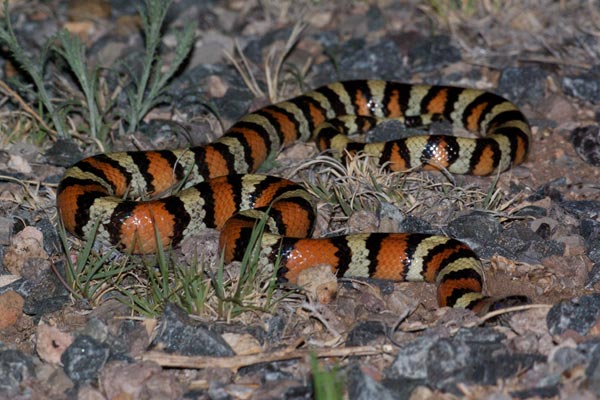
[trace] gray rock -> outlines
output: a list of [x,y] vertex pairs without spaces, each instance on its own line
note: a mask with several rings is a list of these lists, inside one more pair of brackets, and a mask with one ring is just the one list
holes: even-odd
[[74,164],[85,156],[75,141],[71,139],[58,139],[46,152],[46,158],[49,163],[57,166],[68,167]]
[[[512,254],[512,258],[529,263],[538,263],[544,258],[557,255],[563,255],[566,247],[564,243],[558,242],[554,240],[545,240],[537,233],[524,224],[519,223],[515,223],[504,230],[498,239],[496,245],[502,248],[506,254]],[[493,254],[490,250],[486,251],[482,250],[479,254],[483,257],[487,257]],[[501,251],[497,253],[505,256]],[[492,249],[499,250],[498,248],[491,247]]]
[[254,95],[247,89],[243,86],[240,87],[232,86],[222,98],[213,100],[221,116],[225,119],[232,121],[237,121],[239,118],[247,113],[251,104],[254,99]]
[[592,391],[597,395],[600,395],[600,340],[596,338],[579,343],[576,348],[564,347],[557,350],[550,361],[554,365],[553,369],[560,373],[570,370],[579,366],[585,367],[585,373],[586,379],[581,384],[582,387]]
[[586,284],[586,288],[590,288],[594,286],[596,284],[600,282],[600,262],[594,264],[588,275]]
[[349,79],[354,79],[357,77],[362,77],[384,79],[394,79],[402,69],[402,61],[395,42],[392,39],[384,38],[377,43],[346,55],[340,62],[340,78],[344,80]]
[[214,29],[219,20],[217,16],[213,11],[217,0],[204,0],[200,1],[196,0],[184,0],[171,3],[166,17],[167,21],[179,19],[182,20],[193,20],[197,25],[199,29],[203,30]]
[[343,43],[343,47],[335,47],[328,49],[335,63],[325,63],[315,66],[316,77],[313,81],[316,86],[329,83],[338,80],[356,79],[358,77],[375,79],[404,80],[409,78],[402,59],[402,55],[393,39],[389,38],[384,38],[372,45],[366,46],[363,39],[353,39]]
[[291,381],[296,379],[292,371],[297,363],[294,361],[288,361],[284,362],[273,362],[254,367],[252,366],[241,368],[239,372],[241,376],[248,374],[260,374],[263,382],[276,382],[282,380],[289,380]]
[[580,228],[580,233],[584,240],[585,246],[587,253],[588,257],[595,263],[600,263],[600,222],[590,219],[585,219],[581,221]]
[[114,360],[115,358],[124,359],[131,362],[133,357],[138,355],[147,348],[150,341],[149,335],[142,322],[126,319],[120,322],[117,333],[116,335],[110,335],[107,341],[111,350],[111,360]]
[[[238,72],[231,66],[226,66],[215,64],[202,64],[191,69],[181,76],[173,80],[167,90],[167,94],[172,100],[173,106],[180,112],[190,115],[200,115],[214,112],[206,105],[210,104],[219,113],[219,117],[229,121],[235,121],[248,112],[250,105],[254,98],[253,94],[247,88]],[[212,75],[217,75],[229,85],[229,91],[221,98],[215,98],[209,99],[203,88],[203,83]],[[212,140],[215,138],[207,138]]]
[[600,201],[594,200],[566,200],[559,203],[562,208],[566,211],[578,217],[590,218],[594,218],[600,215]]
[[559,202],[563,200],[563,194],[557,189],[566,187],[567,182],[565,177],[561,177],[546,183],[537,188],[533,194],[527,197],[526,201],[534,202],[543,199],[547,197],[554,201]]
[[563,255],[566,247],[565,243],[560,242],[552,240],[538,240],[532,242],[526,252],[523,253],[523,259],[534,260],[541,260],[544,258],[552,256],[559,256]]
[[138,130],[140,133],[149,138],[149,140],[178,137],[185,138],[189,135],[185,125],[178,123],[178,122],[161,119],[154,119],[147,122],[144,121],[140,123]]
[[96,380],[100,371],[110,356],[110,351],[108,345],[101,343],[86,335],[79,335],[60,357],[63,364],[65,373],[74,381],[78,383],[84,383]]
[[371,32],[385,28],[385,18],[382,11],[379,7],[375,5],[371,5],[367,11],[366,15],[368,30]]
[[207,391],[208,398],[212,400],[234,400],[234,396],[231,395],[228,391],[225,383],[213,381],[209,383],[209,387]]
[[277,314],[268,319],[267,324],[266,340],[271,343],[276,343],[280,341],[286,327],[288,319],[289,318],[282,314]]
[[579,156],[586,162],[596,166],[600,166],[600,126],[596,125],[589,125],[591,126],[578,127],[572,131],[570,138],[574,148]]
[[386,328],[384,323],[380,321],[361,321],[354,326],[348,334],[346,345],[349,346],[357,346],[366,345],[374,340],[386,335]]
[[573,330],[581,335],[586,335],[591,327],[595,325],[600,314],[600,294],[594,294],[583,296],[560,302],[551,308],[547,315],[546,321],[550,333],[554,335],[558,335],[562,334],[568,330]]
[[537,105],[544,97],[546,81],[548,74],[547,70],[537,67],[511,67],[503,70],[498,85],[498,91],[504,96],[512,100],[518,105],[522,105],[526,103]]
[[502,231],[502,226],[497,220],[487,213],[479,212],[472,212],[472,213],[461,216],[451,221],[448,225],[448,231],[449,235],[462,241],[469,245],[474,251],[486,245],[494,244],[498,239]]
[[414,216],[410,215],[406,215],[400,223],[400,232],[412,232],[419,233],[436,234],[440,234],[440,232],[432,227],[430,223],[424,220]]
[[166,306],[160,322],[157,328],[158,333],[152,343],[152,347],[160,346],[165,351],[170,353],[175,352],[184,355],[197,355],[225,357],[234,355],[234,352],[221,336],[213,330],[207,325],[191,320],[183,310],[172,304]]
[[582,351],[574,348],[568,347],[562,347],[556,351],[550,361],[555,364],[560,368],[560,371],[565,371],[570,369],[578,365],[582,365],[586,364],[587,360],[586,356],[582,352]]
[[408,53],[408,61],[415,71],[428,71],[437,70],[444,66],[461,60],[461,53],[459,48],[453,45],[450,37],[446,35],[438,35],[427,37],[417,43]]
[[391,378],[427,379],[427,355],[439,338],[437,337],[422,336],[400,348],[393,363],[388,369],[387,376]]
[[323,48],[328,49],[336,48],[340,43],[338,32],[334,31],[329,31],[317,30],[314,32],[308,33],[308,37],[314,40],[320,44]]
[[366,374],[362,372],[359,365],[354,364],[346,371],[346,381],[348,393],[348,398],[356,400],[391,400],[399,398],[398,393],[393,392],[381,383],[376,381]]
[[230,323],[214,323],[210,325],[211,330],[220,335],[226,333],[230,333],[240,335],[250,335],[256,339],[259,343],[264,344],[267,339],[267,333],[262,326],[250,324],[250,325],[242,323],[228,322]]
[[508,348],[495,338],[503,336],[496,333],[489,335],[489,329],[487,333],[484,328],[480,328],[483,332],[483,336],[478,337],[478,329],[470,330],[476,334],[462,339],[459,334],[456,338],[440,339],[431,349],[428,355],[428,381],[432,382],[436,388],[453,392],[459,394],[457,383],[469,383],[483,385],[493,385],[499,380],[508,378],[525,369],[532,367],[535,362],[541,362],[545,360],[544,356],[533,354],[512,353]]
[[515,215],[520,216],[525,216],[542,217],[547,216],[548,212],[546,208],[538,206],[530,205],[522,208],[515,213]]
[[587,363],[585,372],[586,376],[586,382],[583,383],[584,386],[595,393],[596,395],[600,396],[600,340],[594,339],[589,341],[578,344],[577,349],[579,351],[585,356]]
[[540,236],[531,230],[530,228],[523,224],[515,223],[506,229],[504,229],[498,239],[497,244],[513,253],[517,257],[528,249],[533,241],[540,241]]
[[552,233],[552,228],[549,223],[542,222],[538,227],[535,232],[537,234],[543,239],[548,239],[551,237]]
[[292,28],[288,26],[277,29],[271,30],[260,35],[255,36],[255,39],[249,40],[243,51],[246,58],[257,65],[263,65],[264,61],[263,57],[266,53],[265,50],[271,46],[277,41],[287,41],[291,34]]
[[[32,315],[39,316],[60,310],[66,304],[70,301],[68,292],[56,275],[51,269],[48,269],[40,272],[36,280],[28,280],[28,285],[26,285],[25,302],[23,306],[23,312],[28,315]],[[60,271],[62,267],[62,262],[56,262],[56,268]]]
[[0,246],[8,246],[11,242],[12,232],[14,223],[13,218],[4,217],[0,217]]
[[561,82],[563,90],[569,95],[588,101],[596,103],[600,102],[600,65],[597,65],[587,72],[581,74],[564,76]]
[[[23,312],[29,315],[35,316],[39,316],[54,312],[59,310],[66,305],[70,301],[68,291],[60,281],[52,270],[50,269],[40,272],[39,278],[34,281],[29,281],[30,283],[27,288],[27,292],[24,305]],[[57,267],[60,271],[60,266]]]
[[482,328],[463,328],[458,331],[455,336],[455,339],[468,342],[479,343],[498,343],[506,339],[506,335],[492,328],[484,327]]
[[408,127],[402,122],[395,120],[389,120],[378,124],[372,129],[368,133],[366,142],[383,142],[396,140],[401,138],[425,134],[426,132],[419,128],[412,128]]
[[56,226],[47,218],[42,218],[35,223],[35,227],[39,229],[42,232],[44,240],[43,246],[45,251],[49,254],[53,254],[61,250],[60,238],[58,237]]
[[517,353],[513,352],[502,342],[506,337],[502,334],[490,328],[475,328],[471,329],[462,329],[453,337],[422,337],[408,344],[400,350],[388,373],[389,379],[399,379],[424,380],[430,387],[458,394],[457,385],[461,383],[487,385],[493,385],[500,379],[505,379],[514,375],[520,370],[529,369],[535,362],[541,362],[545,360],[543,356],[536,354]]
[[587,388],[593,392],[600,397],[600,355],[595,353],[595,356],[586,369],[585,372],[587,380]]
[[34,376],[34,367],[32,359],[19,350],[8,349],[6,350],[0,351],[0,394],[3,393],[9,396],[13,396],[19,393],[20,384],[25,378]]
[[598,237],[587,242],[586,243],[587,254],[590,259],[591,260],[596,263],[600,263],[600,237]]
[[600,222],[590,219],[583,219],[580,224],[580,232],[582,236],[583,236],[585,240],[594,239],[600,235]]
[[119,360],[133,361],[127,353],[129,353],[130,349],[126,341],[124,336],[112,334],[108,325],[100,319],[96,317],[91,317],[88,321],[81,334],[89,336],[97,341],[108,345],[110,350],[110,360],[121,359]]

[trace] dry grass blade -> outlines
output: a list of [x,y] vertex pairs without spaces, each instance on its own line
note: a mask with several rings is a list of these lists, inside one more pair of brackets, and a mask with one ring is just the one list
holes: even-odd
[[464,325],[468,327],[481,325],[487,321],[501,315],[507,314],[515,312],[528,310],[533,309],[549,309],[553,307],[551,304],[525,304],[527,305],[522,305],[504,308],[490,312],[480,317],[476,323]]
[[301,170],[308,170],[307,186],[316,197],[321,197],[322,191],[316,187],[332,188],[337,198],[344,201],[352,209],[374,208],[377,204],[369,205],[369,199],[373,199],[376,203],[380,201],[395,202],[400,194],[397,189],[402,187],[405,174],[386,170],[385,166],[378,166],[372,156],[361,153],[348,159],[345,163],[327,156],[321,156],[305,162],[294,171],[294,176]]
[[428,221],[435,227],[442,226],[468,208],[488,212],[499,218],[508,218],[507,211],[518,198],[505,198],[504,192],[496,186],[497,180],[487,183],[487,188],[479,187],[479,182],[468,183],[470,178],[449,177],[444,174],[414,170],[402,172],[390,172],[386,166],[380,166],[373,157],[363,153],[359,153],[343,162],[324,155],[305,161],[292,172],[291,176],[301,176],[305,186],[314,196],[335,207],[331,219],[341,226],[330,226],[331,231],[345,232],[341,224],[355,211],[364,210],[380,215],[383,202],[400,210],[402,214],[409,214]]
[[[274,103],[280,101],[284,92],[285,86],[281,86],[283,81],[281,77],[285,61],[298,42],[303,31],[308,25],[301,21],[295,24],[283,48],[279,48],[275,45],[270,48],[265,60],[264,70],[269,100]],[[242,78],[245,84],[255,97],[262,98],[266,95],[259,85],[249,62],[239,45],[235,40],[234,54],[224,50],[225,57],[231,62]],[[312,58],[309,58],[298,74],[300,78],[306,74],[312,62]],[[235,56],[239,56],[239,60]]]
[[[232,54],[225,49],[224,53],[228,60],[233,64],[235,68],[240,74],[244,82],[249,89],[253,94],[256,98],[261,98],[265,96],[265,94],[260,87],[257,82],[253,72],[248,61],[240,47],[238,40],[234,41],[235,49],[235,53]],[[235,54],[236,53],[239,55],[241,62],[236,59]]]
[[280,81],[280,76],[284,62],[292,50],[298,42],[301,34],[308,24],[305,23],[299,20],[294,26],[290,35],[283,48],[279,53],[279,57],[277,54],[278,51],[276,47],[271,47],[265,61],[265,74],[267,82],[269,99],[273,102],[281,101],[280,96],[283,90],[278,88]]
[[14,203],[18,204],[22,207],[26,207],[33,210],[40,209],[44,203],[41,199],[40,188],[45,187],[50,187],[55,188],[58,184],[52,184],[34,180],[26,180],[20,179],[6,175],[0,175],[0,181],[10,181],[19,184],[22,188],[24,192],[15,191],[11,191],[7,194],[14,197],[10,200]]

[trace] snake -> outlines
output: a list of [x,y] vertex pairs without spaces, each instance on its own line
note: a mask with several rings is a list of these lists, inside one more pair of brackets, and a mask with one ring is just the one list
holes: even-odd
[[[525,161],[530,146],[531,128],[525,116],[515,104],[492,92],[477,89],[437,85],[413,84],[379,80],[353,80],[328,84],[290,99],[268,105],[243,116],[212,143],[182,149],[102,153],[82,159],[66,170],[57,190],[57,211],[67,231],[79,238],[92,238],[126,253],[154,254],[160,247],[175,247],[184,239],[208,228],[220,229],[220,245],[226,262],[241,259],[247,250],[250,233],[262,215],[268,214],[261,244],[261,259],[265,265],[277,258],[279,278],[294,283],[302,271],[320,265],[328,265],[338,277],[364,277],[400,281],[426,281],[437,284],[438,306],[462,307],[481,312],[502,307],[516,299],[494,299],[483,294],[484,278],[482,263],[475,252],[461,241],[446,236],[417,233],[361,233],[331,237],[311,238],[315,216],[314,201],[302,185],[286,179],[253,173],[267,160],[296,141],[315,142],[318,149],[341,159],[362,151],[393,172],[417,168],[483,176],[502,172]],[[448,121],[456,131],[467,131],[468,135],[421,134],[389,141],[367,143],[353,140],[351,135],[366,132],[387,120],[397,120],[410,127],[428,127],[436,121]]]

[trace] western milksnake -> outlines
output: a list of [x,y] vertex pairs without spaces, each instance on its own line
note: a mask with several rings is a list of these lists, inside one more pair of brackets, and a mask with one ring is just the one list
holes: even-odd
[[[273,234],[264,234],[262,245],[266,263],[272,262],[276,252],[281,254],[280,276],[293,283],[302,269],[321,264],[329,264],[338,275],[436,282],[439,306],[467,307],[479,312],[506,305],[506,299],[494,300],[482,295],[483,275],[481,263],[474,252],[462,242],[444,236],[398,233],[373,233],[314,239],[309,238],[315,216],[311,198],[300,185],[284,179],[251,174],[268,158],[295,141],[314,140],[320,150],[329,150],[335,155],[364,151],[392,170],[404,170],[419,166],[429,169],[445,169],[451,173],[485,175],[503,171],[522,162],[526,157],[530,141],[530,126],[521,111],[512,103],[497,95],[484,91],[444,86],[415,85],[373,80],[358,80],[330,84],[286,101],[267,106],[244,116],[213,143],[181,150],[140,151],[101,154],[83,159],[68,169],[60,183],[57,196],[58,211],[67,230],[78,237],[93,237],[124,252],[153,253],[157,250],[156,238],[160,237],[163,246],[176,246],[183,239],[208,227],[221,228],[221,243],[227,261],[240,258],[246,250],[249,232],[265,210],[269,212],[268,225]],[[349,141],[347,134],[364,131],[386,119],[398,119],[406,125],[427,125],[436,120],[448,120],[455,126],[480,135],[471,138],[439,135],[414,136],[388,142],[366,144]],[[182,184],[186,187],[172,195],[154,198]]]

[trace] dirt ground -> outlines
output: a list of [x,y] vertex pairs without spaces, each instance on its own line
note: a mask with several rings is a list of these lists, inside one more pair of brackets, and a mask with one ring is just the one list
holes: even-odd
[[[600,397],[600,128],[600,4],[596,1],[313,1],[175,0],[166,16],[160,49],[163,72],[177,56],[175,49],[184,39],[172,32],[194,20],[192,51],[173,76],[162,100],[145,115],[134,133],[126,133],[121,110],[132,87],[126,71],[140,75],[144,42],[138,8],[143,2],[76,0],[8,1],[11,23],[20,44],[35,61],[44,52],[46,40],[63,28],[83,42],[89,71],[96,69],[102,77],[95,88],[98,105],[116,104],[103,116],[108,132],[104,139],[92,138],[85,114],[76,110],[85,99],[74,75],[58,53],[46,60],[43,81],[59,115],[65,115],[67,137],[61,137],[54,120],[42,104],[30,76],[3,40],[0,69],[0,398],[125,398],[272,399],[338,398],[365,399],[473,399],[548,398],[591,399]],[[191,312],[176,301],[164,301],[152,316],[128,307],[121,292],[102,284],[88,298],[67,288],[66,256],[75,262],[86,244],[68,235],[68,252],[61,243],[55,203],[57,186],[67,167],[85,156],[108,151],[186,147],[212,141],[245,113],[329,82],[349,79],[375,79],[472,87],[497,93],[517,104],[532,125],[533,139],[527,162],[495,177],[475,177],[419,172],[405,182],[405,197],[400,206],[388,195],[359,197],[368,206],[341,217],[339,203],[320,201],[317,234],[394,229],[442,233],[460,238],[471,245],[484,262],[487,291],[493,296],[526,295],[532,303],[492,318],[457,309],[438,309],[434,285],[353,280],[333,281],[327,271],[308,279],[323,285],[304,291],[276,288],[284,299],[266,308],[227,308],[213,298]],[[311,144],[299,143],[285,150],[265,172],[299,180],[315,189],[328,179],[320,171],[337,171]],[[216,232],[182,242],[172,258],[184,263],[191,253],[210,261],[218,258]],[[260,280],[247,297],[264,307],[268,284]],[[94,246],[98,265],[119,263],[119,256]],[[357,165],[340,169],[364,183],[373,171]],[[331,398],[323,394],[320,378],[342,387]],[[226,273],[234,284],[241,267],[233,264]],[[396,177],[383,176],[378,182],[393,187]],[[148,281],[125,273],[123,280]]]

